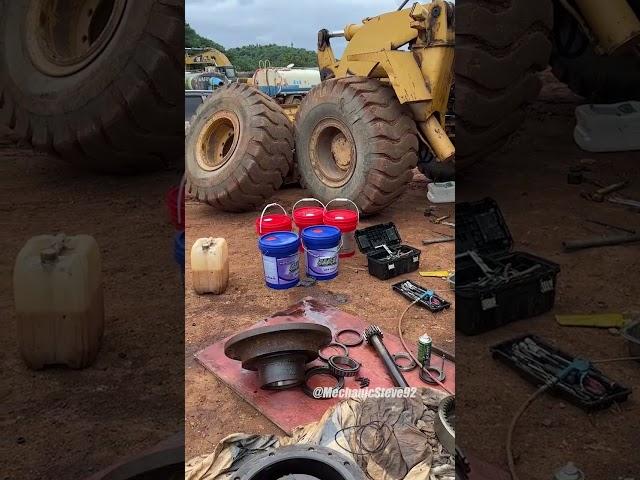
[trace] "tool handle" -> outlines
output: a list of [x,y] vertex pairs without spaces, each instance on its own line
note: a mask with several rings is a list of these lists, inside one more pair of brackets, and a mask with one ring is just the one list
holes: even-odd
[[292,215],[295,210],[297,205],[302,202],[312,202],[310,201],[316,202],[322,205],[323,209],[326,209],[325,205],[319,200],[311,197],[306,197],[301,199],[294,203],[292,210]]
[[268,209],[275,206],[280,207],[286,216],[288,214],[287,213],[285,209],[280,204],[276,203],[271,203],[267,205],[266,205],[263,210],[260,216],[259,227],[259,234],[262,235],[262,231],[263,219],[264,215]]
[[324,208],[326,212],[328,209],[330,204],[334,202],[338,202],[351,203],[355,208],[357,215],[358,222],[359,224],[360,216],[360,212],[356,204],[352,201],[346,198],[336,198],[329,201]]

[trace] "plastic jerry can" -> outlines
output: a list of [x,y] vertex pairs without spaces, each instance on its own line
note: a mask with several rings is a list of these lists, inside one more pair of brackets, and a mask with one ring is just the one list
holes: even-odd
[[214,238],[210,237],[197,239],[191,250],[191,259],[192,281],[193,287],[196,293],[201,294],[205,293],[222,294],[226,289],[228,284],[229,274],[229,262],[227,241],[223,238]]
[[39,369],[47,365],[63,364],[73,368],[84,368],[93,363],[99,350],[104,328],[104,305],[102,285],[101,260],[98,245],[93,237],[86,235],[71,236],[59,235],[41,235],[33,237],[23,246],[16,259],[13,278],[19,349],[23,358],[29,367]]

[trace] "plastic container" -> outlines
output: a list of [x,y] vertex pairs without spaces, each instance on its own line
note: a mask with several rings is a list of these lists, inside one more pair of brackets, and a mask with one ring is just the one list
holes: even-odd
[[[456,204],[456,328],[466,335],[473,335],[485,332],[514,321],[539,315],[550,310],[554,306],[556,278],[560,270],[558,265],[545,259],[523,252],[512,252],[513,240],[498,205],[493,199],[487,198],[476,202]],[[512,278],[507,282],[496,284],[480,284],[486,277],[481,267],[465,253],[470,251],[475,252],[484,264],[498,272],[502,272],[508,267],[511,272],[530,272]]]
[[[349,199],[343,198],[338,198],[328,202],[323,213],[323,220],[325,225],[331,225],[340,229],[342,233],[342,245],[339,256],[343,258],[354,256],[356,250],[355,233],[359,223],[359,211],[357,205]],[[343,202],[352,204],[356,211],[345,209],[327,210],[332,202]]]
[[590,152],[607,152],[640,150],[640,101],[629,101],[613,104],[588,104],[578,106],[575,111],[577,123],[574,132],[574,138],[579,147]]
[[[571,389],[562,382],[557,383],[550,389],[571,403],[589,411],[606,409],[615,402],[624,402],[631,393],[631,389],[618,383],[607,377],[591,364],[588,371],[593,375],[602,379],[602,383],[606,385],[606,390],[602,396],[596,400],[587,400],[580,397]],[[493,357],[505,363],[516,371],[525,379],[537,386],[544,384],[547,380],[533,370],[522,366],[523,362],[513,352],[513,346],[528,338],[532,339],[538,345],[558,356],[563,357],[569,364],[573,361],[574,357],[550,345],[535,335],[523,335],[490,347]]]
[[[321,201],[314,198],[304,198],[299,200],[293,205],[292,212],[293,221],[297,228],[299,236],[305,228],[312,226],[320,225],[324,222],[323,218],[324,216],[325,206]],[[315,206],[309,206],[297,208],[298,205],[303,202],[314,202],[322,206]],[[302,244],[301,246],[301,252],[302,250]]]
[[[256,233],[261,236],[262,235],[278,231],[292,231],[292,220],[287,214],[285,209],[279,203],[271,203],[264,207],[260,217],[256,218],[255,225]],[[278,206],[284,213],[264,215],[269,208]]]
[[104,329],[104,304],[100,252],[95,239],[87,235],[70,236],[60,235],[41,235],[30,238],[20,251],[16,259],[13,280],[19,350],[29,368],[40,369],[47,365],[66,365],[73,368],[84,368],[93,363],[98,353]]
[[167,192],[166,199],[166,205],[169,213],[170,221],[176,230],[184,230],[185,208],[185,203],[184,180],[178,186],[174,186]]
[[274,289],[286,289],[294,287],[299,283],[299,256],[300,238],[295,232],[274,232],[261,236],[257,244],[262,254],[265,282],[268,287]]
[[399,275],[415,271],[419,268],[421,250],[408,245],[403,245],[399,232],[394,223],[390,222],[385,224],[380,224],[355,231],[355,237],[359,250],[367,256],[369,274],[384,281]]
[[428,188],[427,197],[430,202],[435,203],[450,203],[455,202],[455,184],[454,180],[449,182],[435,183],[428,184]]
[[210,237],[197,239],[191,249],[191,254],[190,258],[191,262],[192,282],[194,291],[199,294],[209,293],[220,294],[224,292],[228,286],[229,274],[229,261],[227,241],[223,238],[214,238]]
[[628,349],[630,357],[640,357],[640,321],[635,321],[626,326],[621,333],[623,338],[627,341]]
[[174,238],[174,259],[178,265],[180,271],[182,283],[184,285],[185,256],[185,232],[183,231],[176,234]]
[[316,225],[304,229],[301,236],[303,247],[306,253],[306,270],[307,276],[315,279],[321,281],[331,280],[337,276],[339,271],[339,253],[341,245],[342,233],[339,228],[328,225]]

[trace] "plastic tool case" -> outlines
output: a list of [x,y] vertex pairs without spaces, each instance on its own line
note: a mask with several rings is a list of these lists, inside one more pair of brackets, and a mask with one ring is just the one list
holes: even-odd
[[356,240],[359,250],[367,256],[368,262],[368,270],[370,274],[382,280],[386,280],[418,269],[421,251],[413,247],[402,244],[400,235],[394,223],[389,223],[376,225],[355,231]]
[[497,203],[491,197],[479,201],[463,203],[456,206],[456,295],[457,310],[456,328],[468,335],[483,333],[513,321],[539,315],[551,309],[555,300],[556,277],[560,270],[557,264],[527,253],[511,251],[514,242]]
[[[574,404],[588,411],[604,409],[609,407],[612,403],[625,401],[633,391],[629,388],[605,376],[602,372],[592,365],[589,365],[588,375],[596,378],[605,386],[605,390],[598,396],[587,399],[577,395],[574,388],[576,384],[580,384],[580,380],[571,375],[554,385],[552,391]],[[503,362],[515,370],[524,378],[535,385],[542,386],[547,380],[535,370],[530,368],[530,364],[519,359],[514,353],[514,346],[529,338],[541,347],[564,359],[569,363],[575,360],[573,356],[555,348],[538,337],[533,335],[523,335],[493,346],[490,350],[494,358]]]

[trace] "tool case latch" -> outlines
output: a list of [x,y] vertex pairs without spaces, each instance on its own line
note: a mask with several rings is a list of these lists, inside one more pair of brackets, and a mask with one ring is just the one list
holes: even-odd
[[547,279],[544,279],[540,281],[540,289],[541,293],[545,293],[554,290],[554,280],[551,278]]
[[497,303],[495,295],[491,297],[488,297],[481,299],[481,307],[483,311],[491,309],[497,307]]

